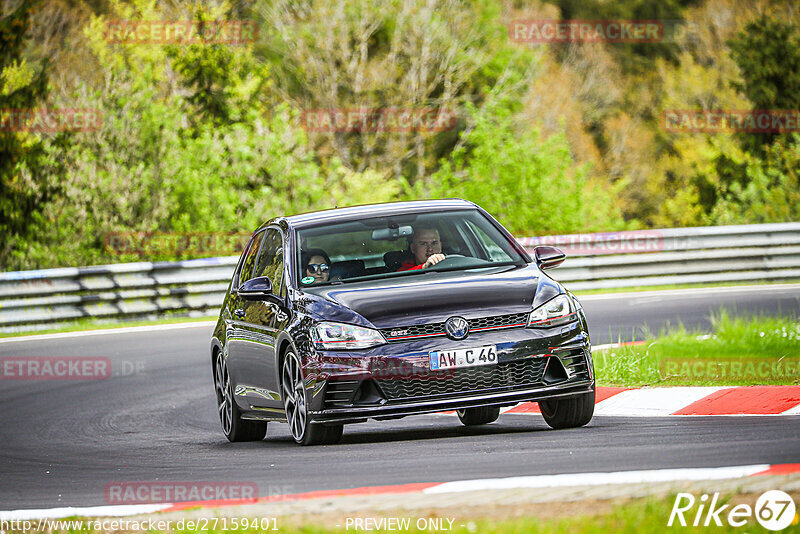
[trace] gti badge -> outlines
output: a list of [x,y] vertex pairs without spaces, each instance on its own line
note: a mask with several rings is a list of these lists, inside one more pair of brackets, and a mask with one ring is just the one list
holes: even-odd
[[445,323],[445,330],[448,336],[449,337],[454,340],[460,340],[466,338],[469,332],[469,323],[464,318],[456,316],[448,319]]

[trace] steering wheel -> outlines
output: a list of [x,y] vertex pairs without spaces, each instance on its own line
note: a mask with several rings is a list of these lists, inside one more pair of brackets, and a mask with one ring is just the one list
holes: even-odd
[[445,259],[441,261],[436,264],[429,267],[429,269],[441,267],[451,267],[456,263],[458,259],[466,257],[460,254],[450,254],[446,255]]

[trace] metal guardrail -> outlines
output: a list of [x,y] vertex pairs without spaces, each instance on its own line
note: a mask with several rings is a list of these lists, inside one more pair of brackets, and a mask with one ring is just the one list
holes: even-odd
[[[521,238],[520,243],[530,251],[539,244],[558,246],[569,256],[562,266],[547,273],[574,291],[663,285],[800,279],[800,223],[771,224],[688,228]],[[233,256],[173,262],[145,262],[100,266],[0,273],[0,333],[50,328],[85,318],[153,318],[173,313],[190,316],[210,316],[216,313],[225,294],[238,257]]]

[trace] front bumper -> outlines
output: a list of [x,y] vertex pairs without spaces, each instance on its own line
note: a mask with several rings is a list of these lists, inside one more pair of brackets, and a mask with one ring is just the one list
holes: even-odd
[[[571,397],[591,392],[595,386],[591,347],[584,317],[579,321],[570,325],[543,329],[519,328],[471,335],[461,342],[440,338],[403,343],[392,343],[364,351],[321,351],[310,356],[305,369],[310,419],[316,422],[343,423],[362,422],[370,418],[387,419],[434,412],[484,406],[511,406],[521,402]],[[452,370],[443,374],[429,370],[428,352],[496,345],[498,364]]]
[[554,385],[517,391],[493,392],[471,395],[462,395],[448,399],[436,399],[413,402],[407,402],[395,404],[391,403],[381,406],[369,406],[325,409],[311,413],[312,419],[316,422],[345,423],[363,422],[370,418],[379,419],[388,419],[443,411],[485,406],[509,406],[528,401],[535,401],[571,397],[591,392],[595,386],[593,380],[565,385]]

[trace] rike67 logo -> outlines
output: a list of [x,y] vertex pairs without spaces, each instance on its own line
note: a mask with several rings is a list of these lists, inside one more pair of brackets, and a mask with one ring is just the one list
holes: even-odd
[[763,528],[773,531],[778,531],[797,524],[796,507],[794,501],[790,495],[780,490],[771,490],[762,494],[757,500],[754,507],[747,504],[739,504],[732,507],[728,504],[719,505],[719,493],[714,493],[709,503],[709,495],[703,494],[698,500],[691,493],[678,493],[675,500],[667,525],[671,526],[679,524],[683,526],[723,526],[723,520],[733,527],[740,527],[748,524],[749,520],[754,517]]

